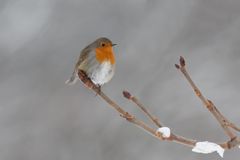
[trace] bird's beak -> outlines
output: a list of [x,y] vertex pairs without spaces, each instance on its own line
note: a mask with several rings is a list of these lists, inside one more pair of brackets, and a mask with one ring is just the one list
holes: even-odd
[[112,46],[118,45],[116,44],[112,44]]

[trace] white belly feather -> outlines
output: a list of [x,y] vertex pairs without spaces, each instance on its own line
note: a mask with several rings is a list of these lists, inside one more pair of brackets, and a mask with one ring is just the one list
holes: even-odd
[[110,61],[107,61],[103,62],[104,63],[98,65],[95,69],[93,69],[89,76],[90,76],[90,77],[94,84],[103,85],[103,84],[108,82],[109,81],[110,81],[113,76],[114,72],[114,67],[115,66],[111,65]]

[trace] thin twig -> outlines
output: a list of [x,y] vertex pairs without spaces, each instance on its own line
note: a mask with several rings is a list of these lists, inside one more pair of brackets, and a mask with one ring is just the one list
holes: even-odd
[[130,100],[138,106],[149,118],[156,126],[160,128],[161,127],[164,125],[161,125],[158,118],[155,117],[157,116],[153,116],[150,112],[150,111],[147,110],[145,106],[141,103],[140,102],[137,98],[133,96],[127,91],[123,91],[123,95],[125,98]]
[[238,127],[233,123],[228,123],[227,125],[233,129],[239,132],[240,132],[240,128]]
[[217,120],[225,132],[230,138],[230,139],[234,139],[236,138],[236,134],[232,132],[230,128],[232,128],[238,131],[240,130],[237,126],[232,123],[230,123],[228,119],[224,117],[213,103],[209,100],[204,97],[200,90],[195,84],[188,73],[185,66],[185,61],[183,57],[180,57],[180,65],[176,64],[175,63],[176,68],[180,70],[183,74],[193,89],[195,93],[203,103],[206,107],[214,116]]

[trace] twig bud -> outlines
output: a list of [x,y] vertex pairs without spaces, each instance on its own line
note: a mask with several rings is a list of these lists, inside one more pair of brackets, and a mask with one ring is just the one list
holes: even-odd
[[178,69],[180,69],[180,66],[177,64],[175,64],[175,67]]
[[180,63],[181,67],[184,67],[185,65],[185,60],[181,55],[180,58]]
[[131,95],[128,91],[123,91],[123,96],[128,99],[131,99],[132,96]]

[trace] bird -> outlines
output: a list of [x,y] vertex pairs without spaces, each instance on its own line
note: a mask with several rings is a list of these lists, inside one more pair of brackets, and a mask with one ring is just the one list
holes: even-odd
[[101,86],[105,84],[111,80],[115,72],[115,57],[113,49],[113,47],[117,44],[113,44],[112,41],[105,37],[100,37],[90,44],[83,49],[80,53],[80,55],[76,64],[75,65],[74,70],[71,77],[64,83],[71,85],[75,84],[79,79],[78,75],[78,71],[80,70],[84,72],[93,83],[100,88]]

